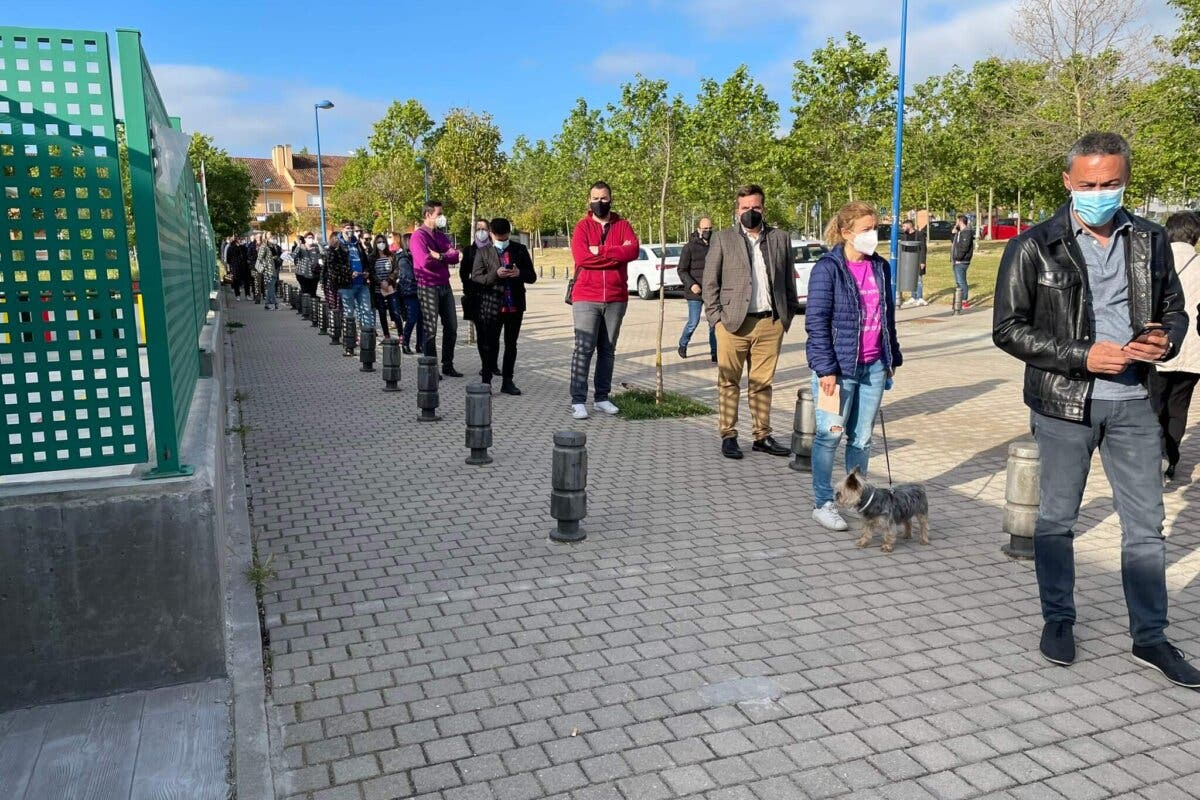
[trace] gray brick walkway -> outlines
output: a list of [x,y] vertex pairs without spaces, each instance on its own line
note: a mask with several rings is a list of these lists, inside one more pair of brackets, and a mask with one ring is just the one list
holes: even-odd
[[[238,379],[246,398],[248,480],[259,547],[278,573],[264,595],[274,666],[273,708],[282,724],[287,798],[347,798],[649,800],[687,796],[726,800],[826,797],[899,798],[1200,797],[1200,694],[1170,687],[1130,661],[1119,573],[1119,533],[1102,473],[1092,480],[1077,548],[1080,660],[1072,670],[1048,666],[1035,655],[1039,623],[1032,567],[1000,556],[1006,444],[1027,435],[1017,364],[993,349],[985,310],[959,319],[906,317],[900,334],[908,361],[885,405],[895,473],[930,485],[932,546],[904,543],[890,556],[817,528],[809,519],[811,487],[780,460],[754,453],[737,463],[719,458],[714,418],[650,423],[568,419],[566,389],[571,333],[559,283],[534,288],[517,370],[524,397],[495,397],[495,464],[482,469],[463,465],[463,380],[444,381],[440,425],[416,424],[415,363],[405,357],[402,393],[390,395],[291,312],[231,303]],[[589,540],[559,547],[547,542],[551,432],[572,427],[588,431],[590,457]],[[1198,487],[1169,494],[1173,640],[1200,657]],[[616,379],[652,383],[656,304],[632,300],[622,336]],[[800,320],[787,339],[776,392],[776,433],[786,436],[797,386],[806,376]],[[714,375],[704,356],[683,361],[666,356],[668,386],[712,401]],[[667,340],[672,343],[686,315],[682,301],[669,300]],[[474,374],[478,356],[463,344],[457,366]],[[1194,447],[1186,447],[1184,473],[1195,465]]]

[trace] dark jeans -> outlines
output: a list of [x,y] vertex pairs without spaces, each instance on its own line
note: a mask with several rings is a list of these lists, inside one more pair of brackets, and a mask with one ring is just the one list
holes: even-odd
[[425,287],[418,288],[422,318],[425,325],[423,355],[437,357],[438,353],[436,342],[439,317],[442,324],[442,343],[441,362],[444,367],[454,365],[454,350],[457,338],[458,311],[452,288],[448,285],[443,286]]
[[589,373],[593,354],[597,355],[594,380],[594,402],[603,402],[609,398],[615,358],[615,351],[627,302],[604,303],[577,301],[572,306],[575,340],[571,371],[571,403],[584,404],[587,398]]
[[424,344],[424,326],[419,298],[415,295],[405,295],[401,298],[404,319],[403,336],[402,340],[404,345],[410,345],[412,333],[415,327],[417,332],[416,350],[422,351]]
[[377,313],[380,322],[383,338],[390,338],[388,323],[389,312],[387,299],[380,292],[373,292],[373,305]]
[[1166,641],[1168,599],[1165,578],[1165,543],[1162,533],[1164,514],[1160,474],[1161,434],[1149,399],[1126,401],[1090,400],[1087,422],[1076,423],[1032,413],[1031,426],[1039,447],[1041,461],[1040,504],[1034,539],[1035,563],[1044,620],[1075,622],[1073,531],[1079,512],[1093,454],[1098,447],[1122,527],[1121,559],[1123,586],[1134,645],[1147,646]]
[[1177,371],[1163,371],[1151,370],[1149,385],[1152,403],[1162,431],[1164,440],[1164,455],[1173,471],[1180,459],[1180,444],[1186,431],[1188,414],[1195,386],[1200,379],[1200,374]]
[[234,271],[233,276],[232,287],[235,293],[235,296],[240,297],[243,291],[248,297],[252,295],[252,278],[250,270],[244,267],[239,267]]
[[402,334],[404,323],[404,313],[402,297],[397,291],[392,294],[384,297],[384,305],[387,312],[395,325],[398,336]]
[[316,278],[297,276],[297,280],[302,292],[312,297],[316,297],[318,280]]
[[[679,347],[687,347],[701,320],[704,305],[702,300],[689,297],[687,301],[688,305],[688,319],[684,327],[679,343]],[[715,330],[710,324],[709,329],[709,345],[711,358],[716,356],[716,337]]]
[[486,383],[490,382],[493,376],[492,369],[497,362],[499,355],[501,336],[503,332],[504,348],[503,362],[501,373],[504,385],[512,383],[517,352],[517,342],[523,318],[523,312],[502,313],[494,316],[481,314],[477,322],[479,329],[479,338],[478,345],[482,366],[482,380]]
[[956,262],[952,266],[956,286],[961,289],[961,298],[964,302],[969,300],[969,288],[966,275],[970,265],[970,263]]

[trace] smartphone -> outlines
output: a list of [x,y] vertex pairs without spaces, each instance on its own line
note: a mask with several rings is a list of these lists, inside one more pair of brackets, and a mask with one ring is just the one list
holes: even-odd
[[1155,331],[1164,330],[1164,326],[1159,323],[1149,323],[1144,326],[1126,343],[1131,344]]

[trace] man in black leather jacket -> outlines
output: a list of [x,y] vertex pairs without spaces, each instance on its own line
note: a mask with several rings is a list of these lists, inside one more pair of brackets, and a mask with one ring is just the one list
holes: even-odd
[[1129,145],[1117,134],[1095,133],[1082,137],[1070,151],[1062,180],[1073,198],[1050,219],[1012,240],[1005,250],[997,280],[993,337],[997,346],[1025,362],[1024,395],[1041,458],[1041,498],[1034,538],[1035,563],[1044,622],[1040,651],[1048,661],[1066,666],[1074,661],[1074,530],[1094,450],[1099,448],[1122,526],[1122,574],[1135,660],[1159,670],[1176,684],[1200,689],[1200,675],[1166,639],[1167,599],[1159,434],[1146,388],[1149,363],[1173,358],[1189,328],[1182,292],[1164,229],[1123,210],[1122,201],[1130,170]]

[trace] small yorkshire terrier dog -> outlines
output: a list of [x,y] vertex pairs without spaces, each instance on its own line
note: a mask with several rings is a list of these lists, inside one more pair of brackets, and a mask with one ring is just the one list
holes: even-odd
[[876,533],[882,534],[882,552],[892,552],[898,529],[903,525],[905,539],[912,539],[914,523],[919,527],[919,542],[928,546],[928,502],[924,487],[917,484],[900,484],[891,489],[877,488],[860,475],[857,467],[836,487],[835,496],[837,505],[857,512],[862,517],[862,534],[856,545],[865,548],[871,544]]

